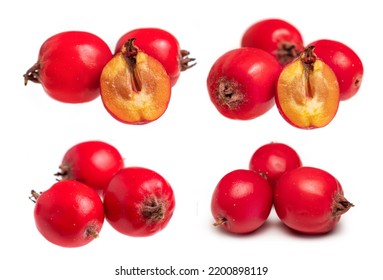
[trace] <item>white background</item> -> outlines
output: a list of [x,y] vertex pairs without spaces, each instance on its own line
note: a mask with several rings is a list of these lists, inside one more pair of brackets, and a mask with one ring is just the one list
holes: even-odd
[[[231,276],[224,279],[337,279],[377,279],[381,273],[382,227],[382,133],[382,84],[381,28],[383,21],[378,7],[368,1],[324,1],[320,2],[294,1],[94,1],[14,1],[1,1],[0,14],[1,37],[0,166],[1,180],[0,279],[126,279],[130,276],[114,276],[114,270],[119,267],[164,268],[199,268],[202,274],[194,279],[217,279],[207,274],[209,266],[268,266],[267,276]],[[275,108],[255,120],[243,122],[226,119],[218,113],[209,100],[206,85],[207,74],[214,61],[223,53],[239,46],[242,34],[253,22],[271,17],[287,20],[300,30],[306,43],[322,38],[334,39],[346,43],[356,51],[364,63],[365,73],[361,89],[354,98],[341,103],[337,116],[328,127],[311,131],[299,130],[286,123]],[[25,88],[22,75],[36,60],[40,45],[49,37],[61,31],[74,30],[89,31],[103,38],[112,49],[120,36],[131,29],[150,26],[162,28],[174,34],[183,48],[189,50],[198,63],[195,67],[183,73],[175,87],[168,110],[159,120],[145,126],[131,126],[117,122],[104,110],[100,98],[83,105],[62,104],[49,98],[39,85],[31,83]],[[74,249],[61,248],[48,242],[38,233],[33,220],[33,204],[28,198],[31,189],[44,190],[56,181],[54,176],[64,152],[75,143],[97,138],[115,145],[126,159],[126,166],[143,166],[160,172],[173,186],[177,203],[174,216],[166,229],[152,237],[134,238],[117,233],[105,222],[100,238],[83,247]],[[325,236],[304,236],[295,234],[283,227],[273,212],[265,225],[253,234],[242,236],[229,235],[213,227],[210,206],[211,194],[218,180],[229,171],[246,167],[253,152],[260,146],[271,141],[283,142],[296,149],[305,164],[325,169],[340,180],[347,198],[356,205],[342,218],[335,231]],[[187,277],[173,276],[166,279],[192,279]],[[142,276],[129,279],[157,279]]]

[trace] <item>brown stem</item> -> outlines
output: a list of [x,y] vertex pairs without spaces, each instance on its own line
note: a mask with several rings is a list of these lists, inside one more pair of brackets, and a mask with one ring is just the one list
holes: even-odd
[[134,45],[135,38],[130,38],[124,45],[121,50],[122,53],[128,65],[131,80],[132,90],[137,93],[141,91],[142,87],[142,83],[139,74],[136,69],[136,60],[139,49]]
[[56,172],[53,176],[60,177],[61,180],[67,180],[72,179],[71,172],[71,170],[68,165],[62,164],[59,167],[60,171]]
[[313,66],[317,58],[316,54],[314,52],[314,46],[309,46],[303,51],[301,56],[301,60],[304,64],[306,68],[307,66],[310,71],[314,70],[313,69]]
[[220,226],[226,223],[227,221],[228,220],[224,217],[218,217],[214,223],[213,222],[213,226]]
[[190,64],[188,63],[195,61],[195,58],[190,58],[187,56],[191,53],[189,51],[185,50],[181,50],[180,52],[181,60],[180,58],[181,71],[185,71],[185,70],[189,69],[195,65],[196,65],[196,63]]
[[31,196],[29,198],[32,202],[36,203],[37,200],[41,194],[41,192],[39,193],[34,190],[31,190]]
[[124,44],[121,50],[125,58],[129,59],[131,62],[131,63],[135,64],[136,62],[136,57],[138,53],[138,49],[134,44],[134,40],[135,42],[136,38],[131,38]]
[[307,82],[306,95],[309,99],[314,97],[314,95],[311,89],[310,80],[310,76],[312,73],[314,69],[314,64],[317,58],[317,57],[314,52],[314,46],[310,46],[303,51],[301,55],[301,60],[303,64],[304,68],[304,72],[305,78]]
[[31,68],[30,67],[27,71],[23,76],[24,78],[24,85],[27,85],[28,81],[31,81],[36,83],[40,83],[39,75],[40,65],[37,61]]

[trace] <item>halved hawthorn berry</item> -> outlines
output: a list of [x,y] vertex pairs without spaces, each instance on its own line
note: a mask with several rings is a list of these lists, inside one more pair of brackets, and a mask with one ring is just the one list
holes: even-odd
[[157,119],[164,114],[169,104],[171,93],[171,88],[170,79],[163,66],[159,61],[143,52],[134,46],[134,37],[128,41],[114,57],[107,63],[102,72],[100,80],[101,97],[104,105],[107,110],[113,117],[122,122],[130,124],[143,124],[148,123]]
[[339,106],[340,96],[338,82],[336,76],[330,67],[316,56],[314,52],[314,47],[307,47],[303,53],[283,69],[279,77],[277,84],[276,104],[279,111],[286,121],[292,125],[299,128],[308,129],[324,127],[332,121],[336,114]]

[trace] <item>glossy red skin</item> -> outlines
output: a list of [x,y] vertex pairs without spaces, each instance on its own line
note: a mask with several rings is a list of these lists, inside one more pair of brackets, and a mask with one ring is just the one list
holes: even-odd
[[229,232],[237,234],[243,234],[252,232],[261,227],[269,216],[272,206],[272,189],[269,185],[266,179],[259,174],[249,170],[239,169],[228,173],[219,181],[213,193],[211,203],[211,211],[216,223],[223,219],[225,222],[219,225]]
[[[275,105],[276,83],[282,68],[275,58],[268,53],[260,49],[250,48],[238,48],[229,51],[220,56],[211,67],[207,80],[207,86],[210,99],[218,111],[224,116],[231,119],[246,120],[250,120],[262,115],[271,109]],[[237,88],[242,101],[233,107],[221,102],[219,98],[219,89],[222,84],[232,85]]]
[[242,37],[241,42],[241,47],[250,47],[263,49],[274,56],[278,60],[278,50],[281,48],[281,44],[286,43],[294,45],[298,51],[302,51],[304,48],[303,40],[302,36],[300,32],[296,27],[289,23],[283,20],[279,19],[264,19],[266,20],[259,21],[250,26],[245,32]]
[[[126,167],[115,174],[104,194],[104,206],[106,218],[110,225],[119,232],[126,235],[138,237],[150,236],[164,229],[169,222],[173,214],[175,206],[175,197],[172,189],[169,183],[158,173],[149,169],[140,167]],[[141,210],[149,198],[154,198],[163,203],[164,206],[163,217],[159,220],[151,222]]]
[[277,215],[286,226],[296,231],[307,234],[319,234],[326,233],[332,230],[340,220],[340,216],[332,216],[332,206],[337,195],[343,195],[343,191],[341,186],[337,179],[327,172],[317,168],[309,167],[304,166],[290,171],[281,176],[274,190],[274,205]]
[[96,238],[88,233],[88,229],[98,234],[100,232],[104,221],[104,213],[102,201],[97,193],[91,188],[77,181],[68,180],[55,183],[52,187],[45,191],[37,198],[34,211],[34,215],[36,226],[39,231],[48,241],[59,246],[66,247],[79,247],[87,244]]
[[322,60],[331,67],[337,77],[340,91],[340,100],[346,100],[354,96],[358,91],[361,85],[364,71],[362,62],[358,56],[349,46],[337,41],[325,39],[321,39],[311,43],[307,46],[315,46],[314,53]]
[[61,172],[66,171],[66,174],[62,176],[64,179],[77,180],[91,187],[102,194],[108,185],[113,175],[118,171],[124,167],[124,160],[118,150],[110,144],[102,141],[84,141],[73,146],[65,153],[60,166]]
[[102,70],[105,65],[112,57],[112,53],[108,45],[96,35],[87,32],[79,31],[67,31],[55,35],[47,39],[40,48],[38,59],[39,69],[39,80],[44,89],[49,96],[56,100],[67,103],[81,103],[93,100],[99,96],[100,92],[99,85],[99,81]]
[[159,61],[163,65],[171,80],[171,85],[174,86],[179,78],[181,70],[181,52],[178,40],[170,33],[162,29],[156,28],[138,28],[130,31],[121,36],[116,45],[115,52],[120,51],[123,45],[130,39],[135,38],[134,44],[141,50]]
[[249,169],[260,173],[264,174],[272,187],[274,188],[279,178],[286,172],[301,166],[302,162],[297,152],[291,147],[283,143],[271,142],[260,147],[254,152],[250,160],[249,165]]

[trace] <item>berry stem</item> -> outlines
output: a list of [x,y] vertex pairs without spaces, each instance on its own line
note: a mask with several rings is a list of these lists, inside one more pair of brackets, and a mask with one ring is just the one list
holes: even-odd
[[180,53],[181,60],[180,58],[181,71],[185,71],[185,70],[189,69],[195,65],[196,65],[196,63],[190,64],[188,63],[195,61],[195,58],[190,58],[187,56],[191,53],[190,52],[186,50],[181,50]]
[[313,70],[313,65],[315,62],[317,58],[317,57],[314,52],[314,46],[309,46],[304,50],[302,54],[301,61],[311,69],[309,70]]
[[228,220],[224,217],[218,217],[214,223],[213,222],[213,226],[220,226],[226,223],[227,221]]
[[41,192],[39,193],[34,190],[31,190],[31,196],[29,198],[32,202],[36,203],[37,200],[41,194]]
[[31,81],[36,83],[40,83],[39,75],[40,65],[37,61],[31,68],[30,67],[27,71],[23,76],[24,78],[24,85],[27,85],[28,81]]
[[71,173],[70,170],[71,170],[68,165],[62,164],[59,167],[60,171],[57,172],[53,175],[61,178],[57,180],[67,180],[72,179]]
[[131,80],[132,90],[137,93],[141,91],[142,87],[142,84],[140,76],[136,69],[136,65],[137,61],[136,60],[139,49],[134,45],[135,38],[132,38],[127,41],[122,48],[121,51],[128,65]]
[[303,51],[301,56],[301,60],[303,64],[304,68],[304,72],[306,83],[307,81],[306,88],[306,96],[309,98],[313,98],[314,96],[312,88],[310,82],[310,76],[312,73],[314,69],[314,64],[317,58],[317,57],[314,52],[314,46],[310,46]]

